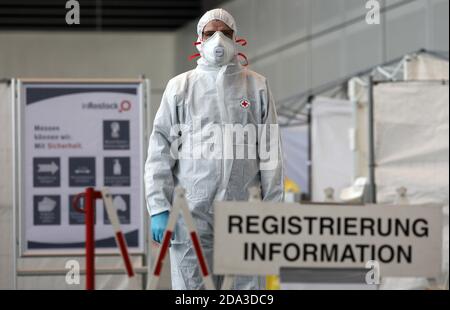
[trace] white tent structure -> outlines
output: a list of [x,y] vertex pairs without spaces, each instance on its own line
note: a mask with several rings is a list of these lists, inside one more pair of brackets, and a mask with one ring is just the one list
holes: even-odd
[[[407,201],[412,204],[436,204],[444,207],[443,220],[444,224],[443,239],[443,267],[442,278],[432,280],[413,278],[385,279],[381,288],[408,289],[448,286],[448,235],[448,202],[449,180],[448,172],[449,152],[448,144],[449,138],[449,90],[448,86],[449,72],[448,56],[426,51],[419,51],[379,66],[361,72],[352,77],[347,77],[308,92],[297,95],[281,103],[279,108],[282,125],[288,127],[303,124],[309,128],[309,183],[313,202],[325,201],[324,191],[328,186],[340,191],[344,182],[353,182],[360,177],[368,179],[367,192],[360,202],[390,204]],[[329,117],[323,117],[323,107],[328,107]],[[399,198],[399,193],[404,194],[403,200]],[[334,156],[329,153],[339,154]]]

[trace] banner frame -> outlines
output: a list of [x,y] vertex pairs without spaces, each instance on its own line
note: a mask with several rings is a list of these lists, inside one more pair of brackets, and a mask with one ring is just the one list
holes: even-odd
[[[24,207],[25,196],[24,181],[24,163],[25,159],[24,152],[25,147],[24,126],[24,120],[25,116],[23,96],[24,86],[32,84],[96,84],[137,84],[139,105],[139,129],[141,133],[141,137],[139,145],[139,160],[143,163],[145,159],[145,152],[148,141],[146,141],[149,103],[150,81],[143,77],[141,78],[25,78],[21,78],[13,79],[12,88],[12,105],[13,128],[12,133],[13,137],[13,181],[13,199],[14,222],[15,228],[13,233],[16,247],[14,251],[15,255],[15,262],[18,258],[37,257],[45,258],[60,257],[84,257],[83,248],[77,249],[61,249],[27,250],[25,242]],[[139,202],[142,208],[140,224],[142,228],[141,236],[139,236],[139,247],[130,250],[130,255],[141,257],[144,266],[147,260],[148,246],[147,234],[148,220],[145,215],[145,191],[143,185],[143,169],[140,169],[139,173],[141,192]],[[109,248],[107,249],[97,249],[97,255],[104,257],[120,257],[120,254],[116,248]]]

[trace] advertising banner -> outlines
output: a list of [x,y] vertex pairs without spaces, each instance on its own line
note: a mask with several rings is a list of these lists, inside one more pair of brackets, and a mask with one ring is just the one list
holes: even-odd
[[[20,135],[20,197],[21,247],[23,252],[30,254],[39,252],[50,253],[57,252],[70,253],[83,250],[85,237],[84,214],[76,211],[72,206],[72,200],[75,195],[84,191],[86,187],[93,187],[99,190],[103,187],[108,187],[113,196],[113,200],[130,252],[143,252],[143,213],[145,209],[143,197],[143,99],[142,83],[137,81],[132,83],[52,83],[22,82],[20,90]],[[114,233],[101,200],[96,200],[95,229],[96,247],[98,251],[109,252],[116,247]]]

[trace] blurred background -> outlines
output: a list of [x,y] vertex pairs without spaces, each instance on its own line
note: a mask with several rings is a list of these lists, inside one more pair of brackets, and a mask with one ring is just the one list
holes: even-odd
[[219,6],[229,11],[237,21],[239,36],[247,39],[249,45],[241,50],[247,54],[252,69],[266,76],[278,101],[337,79],[422,49],[448,52],[448,16],[449,2],[445,0],[381,0],[381,23],[377,25],[368,25],[365,20],[367,12],[364,0],[283,0],[279,1],[261,0],[224,1],[210,0],[122,0],[81,0],[81,25],[66,25],[64,1],[0,0],[0,77],[55,77],[59,78],[86,77],[137,77],[144,75],[152,80],[152,104],[157,105],[168,80],[175,75],[195,67],[196,63],[188,61],[188,56],[196,51],[192,44],[196,39],[196,23],[204,11]]

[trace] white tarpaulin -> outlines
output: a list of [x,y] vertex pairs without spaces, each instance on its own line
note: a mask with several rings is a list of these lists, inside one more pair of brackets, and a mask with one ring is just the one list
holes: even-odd
[[449,62],[437,58],[430,55],[424,54],[419,54],[421,55],[413,56],[409,61],[405,63],[406,65],[405,75],[407,80],[437,80],[439,79],[448,80],[449,76]]
[[378,203],[392,203],[396,197],[396,189],[402,186],[408,189],[408,197],[411,203],[433,203],[448,204],[449,170],[449,92],[448,85],[442,85],[438,83],[427,83],[412,82],[408,83],[384,84],[376,86],[374,90],[375,144],[377,199]]
[[352,184],[353,170],[353,153],[351,149],[351,132],[353,127],[352,104],[350,101],[330,98],[324,98],[318,97],[312,104],[312,195],[313,201],[325,201],[324,189],[330,187],[335,190],[335,197],[338,197],[340,191]]
[[283,151],[284,161],[284,173],[286,177],[295,182],[299,186],[302,193],[309,193],[308,182],[309,177],[308,174],[308,167],[307,163],[308,159],[308,126],[297,126],[295,127],[290,127],[282,128],[281,131]]
[[[407,197],[410,203],[416,204],[425,203],[436,203],[447,206],[443,219],[445,225],[444,232],[443,268],[448,272],[448,214],[449,170],[449,87],[440,83],[421,82],[379,84],[374,88],[375,150],[376,167],[375,172],[377,187],[377,203],[393,203],[397,197],[396,189],[404,186],[407,190]],[[402,283],[396,282],[391,285],[396,288],[412,288],[423,287],[423,283],[409,279],[411,281]]]

